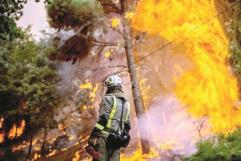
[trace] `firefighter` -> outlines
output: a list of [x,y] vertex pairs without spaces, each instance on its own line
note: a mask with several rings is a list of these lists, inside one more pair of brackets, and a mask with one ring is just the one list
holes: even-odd
[[124,95],[122,88],[123,84],[121,78],[116,75],[112,75],[105,80],[105,84],[107,88],[106,93],[102,100],[100,104],[99,117],[93,130],[92,131],[88,142],[90,146],[94,147],[94,150],[98,153],[92,153],[93,161],[120,161],[120,148],[128,145],[130,139],[129,130],[131,129],[129,117],[130,113],[130,107],[128,102]]

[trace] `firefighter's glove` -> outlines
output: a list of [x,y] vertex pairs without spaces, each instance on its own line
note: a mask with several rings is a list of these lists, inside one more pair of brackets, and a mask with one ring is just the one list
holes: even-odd
[[100,130],[98,128],[94,127],[90,135],[89,141],[90,139],[94,139],[98,137],[97,136],[100,134]]
[[105,127],[107,123],[109,116],[108,114],[102,114],[99,118],[99,119],[98,123],[103,126]]
[[88,140],[88,146],[94,147],[94,146],[96,142],[96,140],[100,132],[98,131],[100,130],[95,127],[92,131]]
[[125,130],[128,134],[131,128],[131,126],[130,122],[126,122],[128,123],[124,123],[124,132]]

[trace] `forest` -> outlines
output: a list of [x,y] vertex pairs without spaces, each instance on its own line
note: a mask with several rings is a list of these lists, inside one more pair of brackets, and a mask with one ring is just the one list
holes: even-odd
[[[98,119],[100,104],[106,90],[104,83],[106,78],[114,74],[120,76],[123,81],[123,91],[130,104],[131,140],[127,147],[120,150],[120,161],[241,161],[241,39],[241,0],[235,0],[119,0],[1,0],[0,7],[0,161],[88,161],[92,158],[85,150],[90,134]],[[49,26],[40,31],[32,30],[45,23]],[[25,23],[35,22],[35,24],[24,27],[19,24],[24,19]],[[44,17],[40,19],[39,15]]]

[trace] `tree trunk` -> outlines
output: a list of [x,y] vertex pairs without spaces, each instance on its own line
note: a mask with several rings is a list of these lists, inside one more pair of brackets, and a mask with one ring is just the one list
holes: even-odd
[[41,156],[44,156],[45,154],[45,146],[47,135],[47,127],[44,127],[44,135],[43,142],[41,148]]
[[241,27],[240,28],[241,19],[240,21],[241,15],[241,10],[240,12],[241,4],[238,2],[239,3],[235,2],[236,3],[237,3],[234,10],[234,42],[237,48],[237,50],[241,50],[241,37],[240,39],[241,31],[240,33]]
[[31,156],[32,146],[33,138],[33,134],[31,134],[30,141],[30,143],[27,156],[25,161],[28,161],[29,160]]
[[147,132],[147,120],[144,124],[144,122],[141,122],[140,117],[144,117],[145,119],[143,120],[146,120],[146,116],[145,112],[144,107],[142,96],[141,94],[139,85],[135,68],[135,64],[133,55],[132,50],[132,41],[131,37],[129,24],[127,20],[124,17],[125,9],[123,0],[122,2],[121,0],[122,12],[123,34],[125,39],[125,48],[127,60],[128,67],[130,75],[132,86],[132,91],[135,108],[138,122],[138,126],[140,135],[141,146],[143,154],[144,153],[149,153],[150,149],[150,145],[148,140],[144,138],[148,138],[149,136]]

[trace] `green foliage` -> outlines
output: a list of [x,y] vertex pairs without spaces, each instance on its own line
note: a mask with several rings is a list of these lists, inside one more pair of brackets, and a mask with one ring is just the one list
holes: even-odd
[[93,22],[96,17],[100,14],[102,13],[102,9],[100,5],[97,0],[51,0],[47,6],[47,9],[48,15],[50,19],[49,24],[54,28],[61,29],[65,29],[78,28],[84,25],[85,25],[89,22]]
[[[23,10],[22,12],[24,6],[27,2],[27,0],[1,0],[0,7],[0,15],[2,15],[16,19],[18,19],[22,16],[23,12]],[[48,3],[48,0],[45,0],[44,3]],[[35,2],[39,2],[41,0],[35,0]]]
[[24,6],[24,4],[28,1],[26,0],[2,0],[0,4],[0,14],[3,15],[4,15],[8,17],[12,17],[17,19],[22,16],[22,10]]
[[73,64],[79,60],[87,56],[90,50],[93,46],[93,32],[96,27],[100,27],[103,23],[103,10],[101,5],[98,0],[50,0],[47,6],[47,11],[49,19],[49,23],[53,28],[67,30],[73,29],[77,33],[71,37],[63,43],[60,41],[56,41],[56,43],[59,43],[58,51],[54,53],[54,52],[49,55],[52,60],[72,61]]
[[27,0],[2,0],[0,4],[0,44],[1,44],[6,40],[10,40],[10,41],[15,38],[21,36],[22,32],[21,31],[17,26],[15,22],[15,19],[19,19],[22,15],[22,10]]
[[18,116],[24,117],[28,119],[28,126],[38,129],[39,127],[48,126],[45,124],[52,120],[53,108],[57,103],[58,95],[56,95],[56,84],[58,81],[58,77],[53,67],[49,61],[47,55],[51,49],[51,48],[37,44],[33,41],[32,41],[28,35],[25,35],[22,39],[18,39],[10,42],[5,42],[0,48],[0,83],[0,114],[6,118]]
[[17,27],[15,22],[13,18],[2,15],[0,15],[0,43],[2,43],[2,41],[9,40],[11,40],[17,37],[20,37],[22,34],[21,30]]
[[[24,6],[27,2],[27,0],[1,0],[0,7],[0,44],[2,44],[4,40],[5,41],[10,41],[14,39],[15,38],[23,36],[23,33],[20,28],[17,27],[15,20],[18,20],[23,14],[23,8]],[[48,3],[48,0],[45,0],[44,3]],[[35,0],[35,2],[39,2],[39,0]]]
[[231,54],[232,65],[235,72],[238,78],[241,79],[241,49],[238,48],[238,46],[234,46],[234,47],[231,51],[232,56]]
[[240,161],[241,159],[241,130],[239,129],[226,137],[222,136],[221,136],[215,140],[208,140],[203,142],[198,145],[198,149],[197,153],[196,153],[190,157],[189,157],[183,160],[188,161]]

